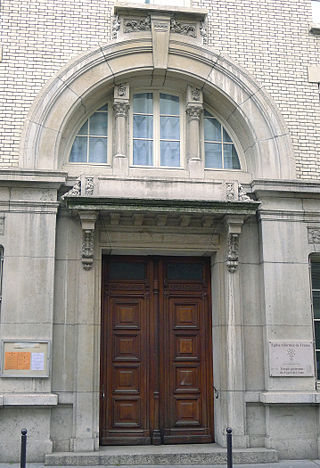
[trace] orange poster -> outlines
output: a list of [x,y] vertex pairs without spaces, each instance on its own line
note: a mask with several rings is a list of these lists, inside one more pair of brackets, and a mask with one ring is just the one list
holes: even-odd
[[30,369],[30,365],[31,353],[29,352],[5,352],[5,370],[28,370]]

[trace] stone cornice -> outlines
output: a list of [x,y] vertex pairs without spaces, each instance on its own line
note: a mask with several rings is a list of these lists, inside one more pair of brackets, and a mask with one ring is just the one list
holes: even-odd
[[27,169],[15,169],[12,168],[8,169],[0,169],[0,186],[17,185],[29,185],[34,184],[38,187],[42,185],[43,186],[53,188],[58,188],[64,184],[65,184],[67,177],[67,173],[58,171]]
[[286,196],[292,196],[297,193],[302,194],[300,195],[313,193],[320,196],[320,181],[314,180],[301,180],[295,179],[289,180],[281,179],[277,180],[267,179],[260,179],[256,180],[253,180],[251,184],[251,193],[257,194],[259,199],[259,195],[271,196],[278,197],[280,193],[286,193]]

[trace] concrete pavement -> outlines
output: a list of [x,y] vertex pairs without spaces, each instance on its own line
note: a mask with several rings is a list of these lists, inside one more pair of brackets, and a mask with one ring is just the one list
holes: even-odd
[[[234,464],[233,467],[236,468],[315,468],[320,467],[320,459],[316,460],[282,460],[277,463],[255,464]],[[225,468],[227,465],[171,465],[170,468]],[[120,468],[143,468],[147,466],[150,468],[168,468],[168,465],[145,465],[141,466],[135,465],[121,465]],[[37,463],[27,463],[27,468],[57,468],[50,466],[46,465]],[[20,468],[20,464],[10,463],[0,463],[0,468]],[[119,465],[115,466],[107,465],[100,465],[98,466],[82,466],[77,468],[119,468]],[[70,468],[70,466],[62,466],[61,464],[60,468]]]

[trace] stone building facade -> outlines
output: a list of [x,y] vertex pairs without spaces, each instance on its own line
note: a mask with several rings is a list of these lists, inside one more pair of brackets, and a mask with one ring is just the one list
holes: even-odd
[[29,461],[54,460],[59,453],[98,453],[101,445],[212,443],[225,448],[225,427],[233,427],[234,445],[245,453],[284,458],[315,458],[320,456],[319,394],[317,372],[320,360],[320,185],[319,24],[313,22],[311,1],[194,1],[182,5],[169,1],[164,5],[64,0],[39,0],[22,2],[2,1],[2,35],[0,73],[1,127],[0,180],[1,338],[0,415],[0,461],[9,462],[16,457],[20,428],[29,428]]

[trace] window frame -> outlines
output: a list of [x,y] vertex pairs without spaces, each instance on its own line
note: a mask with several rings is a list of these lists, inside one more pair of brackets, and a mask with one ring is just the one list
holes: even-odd
[[[241,147],[239,141],[234,132],[221,116],[214,110],[205,102],[203,104],[203,111],[201,117],[200,137],[201,153],[202,158],[203,162],[204,171],[213,172],[211,171],[233,172],[247,172],[245,161]],[[222,127],[222,135],[223,133],[223,129],[226,131],[231,139],[237,154],[239,160],[240,168],[238,169],[220,167],[222,168],[212,168],[206,167],[205,142],[204,130],[205,110],[207,110],[212,116],[215,119],[219,122]],[[222,150],[222,158],[223,156],[223,144],[221,140]],[[232,144],[229,141],[228,144]],[[223,164],[224,166],[224,159]]]
[[312,279],[312,264],[319,264],[320,268],[320,254],[311,254],[309,259],[310,287],[311,306],[312,316],[313,339],[314,347],[314,359],[315,377],[317,382],[320,383],[320,371],[318,376],[318,370],[317,351],[319,354],[319,363],[320,361],[320,348],[317,348],[316,336],[316,332],[315,321],[320,323],[320,319],[315,318],[314,308],[314,303],[313,294],[315,291],[320,293],[320,288],[313,288]]
[[[311,0],[312,21],[312,22],[316,24],[320,24],[320,0]],[[317,8],[314,7],[317,5]]]
[[[81,120],[79,125],[74,128],[78,129],[72,135],[70,147],[68,153],[68,157],[67,164],[70,164],[72,167],[77,166],[96,166],[111,167],[112,161],[112,142],[113,134],[112,136],[113,122],[113,115],[112,102],[109,100],[96,106],[94,110],[89,113]],[[89,153],[88,151],[90,134],[88,132],[87,151],[87,161],[70,161],[71,152],[75,141],[77,136],[79,136],[79,132],[82,127],[95,113],[99,112],[99,109],[107,105],[109,110],[107,111],[108,117],[108,121],[107,150],[107,162],[92,162],[88,161]],[[93,135],[93,137],[98,137],[100,136]]]
[[[181,93],[164,88],[165,89],[153,88],[135,88],[131,90],[130,99],[129,124],[129,168],[156,169],[183,170],[186,168],[185,141],[185,124],[186,126],[185,111],[186,106],[185,102],[185,98]],[[153,95],[153,165],[142,165],[134,164],[133,157],[133,114],[134,116],[133,107],[133,97],[137,94],[146,94],[151,92]],[[160,94],[165,94],[177,97],[179,98],[180,138],[180,166],[161,166],[160,141]]]

